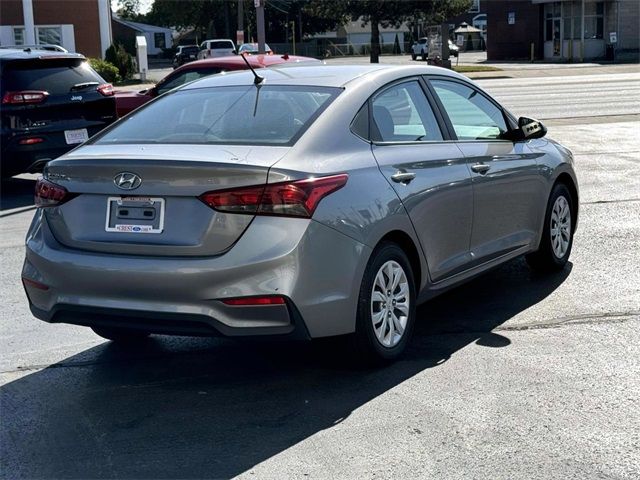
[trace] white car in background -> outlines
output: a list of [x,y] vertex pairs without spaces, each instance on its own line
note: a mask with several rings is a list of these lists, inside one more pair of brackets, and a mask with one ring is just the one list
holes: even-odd
[[198,54],[198,60],[203,59],[217,57],[229,56],[236,53],[236,47],[233,41],[229,39],[215,39],[203,41],[200,46],[200,50]]
[[423,37],[418,39],[418,41],[413,44],[411,48],[411,56],[412,60],[416,60],[419,55],[423,61],[426,61],[428,54],[428,37]]
[[[427,60],[428,56],[428,44],[429,40],[428,37],[422,37],[416,42],[412,45],[411,50],[411,56],[412,60],[416,60],[419,55],[422,60]],[[458,57],[459,51],[459,47],[454,43],[450,40],[448,40],[449,56]]]

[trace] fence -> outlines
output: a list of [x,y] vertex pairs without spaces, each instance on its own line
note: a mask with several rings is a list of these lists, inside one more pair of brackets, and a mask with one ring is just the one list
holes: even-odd
[[[295,54],[298,55],[320,58],[342,57],[353,56],[368,56],[371,51],[371,43],[332,43],[334,42],[312,43],[304,42],[295,44]],[[402,54],[411,50],[411,45],[408,41],[399,47],[393,44],[385,44],[381,45],[381,54],[387,55],[397,55]],[[278,54],[293,54],[293,47],[291,43],[269,43],[270,47]]]

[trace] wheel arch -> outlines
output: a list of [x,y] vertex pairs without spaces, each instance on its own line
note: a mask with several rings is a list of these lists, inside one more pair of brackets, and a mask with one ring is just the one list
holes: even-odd
[[394,243],[402,249],[408,257],[414,278],[416,289],[416,293],[419,293],[422,283],[424,279],[423,274],[424,269],[423,269],[421,256],[419,252],[419,248],[415,243],[411,236],[402,230],[392,230],[384,235],[378,242],[375,247],[377,248],[381,243],[388,242]]

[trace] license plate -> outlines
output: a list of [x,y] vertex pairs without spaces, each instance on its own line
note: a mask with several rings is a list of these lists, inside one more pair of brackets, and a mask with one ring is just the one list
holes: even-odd
[[190,55],[189,56],[190,59],[194,59],[197,57],[193,54],[192,54]]
[[164,224],[165,199],[156,197],[108,197],[107,202],[105,230],[108,232],[138,234],[157,234],[163,232]]
[[79,144],[84,142],[88,140],[89,136],[86,128],[82,128],[84,129],[68,130],[64,131],[66,143],[70,145],[73,144]]

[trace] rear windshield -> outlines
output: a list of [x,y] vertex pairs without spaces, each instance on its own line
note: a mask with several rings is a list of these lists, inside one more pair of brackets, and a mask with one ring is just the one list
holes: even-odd
[[2,74],[2,91],[37,90],[47,91],[52,95],[69,93],[73,86],[89,82],[104,83],[104,80],[91,69],[87,62],[80,59],[76,60],[60,59],[22,62],[12,62]]
[[186,54],[188,54],[197,53],[199,49],[198,48],[197,46],[193,46],[189,47],[184,47],[181,49],[181,53]]
[[137,111],[95,139],[96,144],[155,143],[273,145],[292,145],[340,92],[339,88],[307,86],[274,86],[266,85],[259,88],[252,85],[192,89],[175,91]]
[[232,49],[234,48],[233,44],[229,41],[213,41],[215,42],[211,42],[211,49]]

